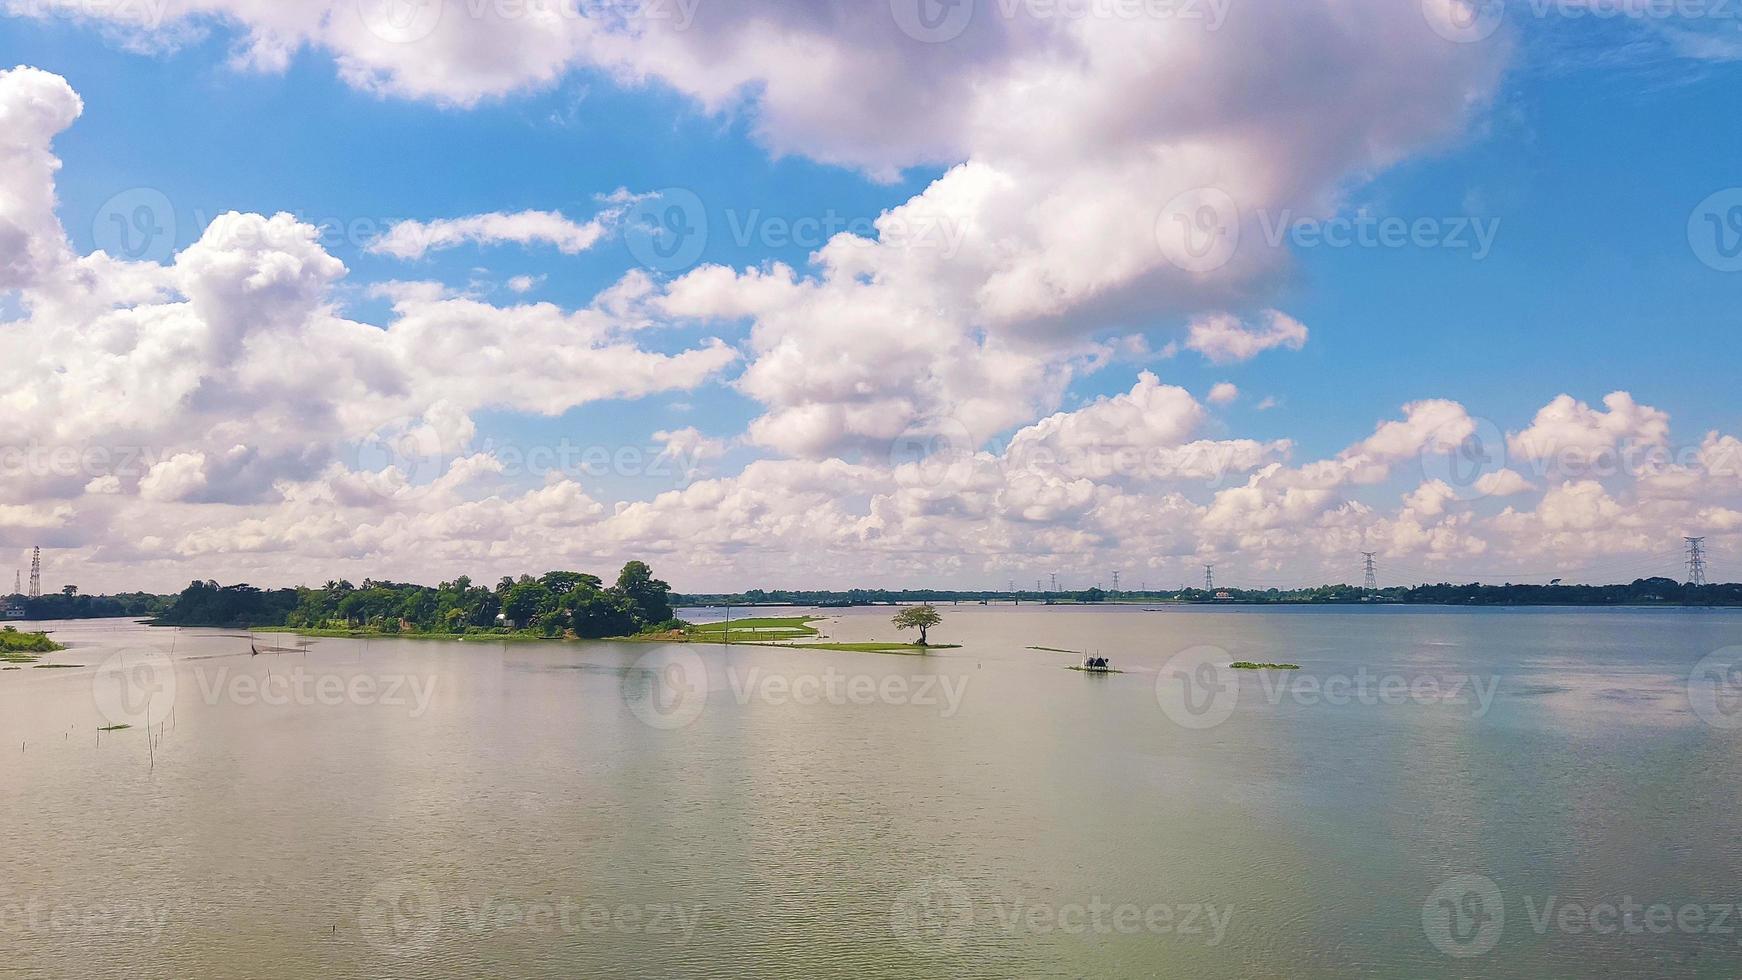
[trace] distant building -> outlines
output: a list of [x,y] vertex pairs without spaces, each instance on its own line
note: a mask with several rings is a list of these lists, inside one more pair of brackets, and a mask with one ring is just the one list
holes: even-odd
[[1221,601],[1230,601],[1234,598],[1230,592],[1226,591],[1218,591],[1215,595],[1215,599]]
[[0,619],[9,620],[22,620],[26,618],[27,614],[26,608],[22,601],[15,599],[8,599],[0,609]]

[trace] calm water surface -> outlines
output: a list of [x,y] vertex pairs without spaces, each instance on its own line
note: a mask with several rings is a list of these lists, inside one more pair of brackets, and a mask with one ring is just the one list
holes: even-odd
[[[70,648],[44,661],[80,667],[0,671],[0,971],[22,977],[865,976],[1732,976],[1742,973],[1742,716],[1725,696],[1690,697],[1689,677],[1705,656],[1742,642],[1742,614],[1698,610],[1176,609],[958,606],[932,638],[962,647],[917,657],[711,646],[312,640],[262,633],[256,658],[245,634],[98,623],[48,624]],[[822,627],[832,640],[892,639],[887,609],[832,611]],[[1075,658],[1029,647],[1096,650],[1126,672],[1098,677],[1064,670]],[[1299,673],[1226,673],[1237,659],[1299,663]]]

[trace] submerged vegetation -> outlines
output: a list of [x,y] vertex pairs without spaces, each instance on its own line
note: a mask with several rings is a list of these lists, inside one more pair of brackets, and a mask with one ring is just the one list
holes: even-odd
[[502,578],[493,589],[475,584],[465,575],[435,587],[366,580],[358,587],[347,581],[329,581],[324,587],[266,591],[247,585],[220,586],[215,582],[193,582],[157,621],[158,625],[275,628],[343,635],[489,637],[605,638],[682,629],[686,625],[672,618],[669,584],[654,577],[647,563],[632,560],[623,567],[614,585],[606,586],[599,576],[569,571],[551,571],[539,577]]

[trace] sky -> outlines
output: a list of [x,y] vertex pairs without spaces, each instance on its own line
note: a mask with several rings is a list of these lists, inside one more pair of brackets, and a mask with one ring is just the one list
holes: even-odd
[[1218,584],[1261,588],[1361,581],[1363,552],[1375,552],[1381,581],[1611,581],[1683,573],[1684,536],[1705,536],[1714,581],[1742,575],[1742,400],[1734,383],[1742,292],[1742,133],[1731,117],[1742,61],[1742,3],[1628,0],[459,0],[0,0],[0,70],[0,570],[44,548],[46,589],[174,591],[195,578],[278,586],[367,578],[425,582],[648,562],[680,591],[868,586],[978,589],[1049,582],[1177,588],[1215,564]]

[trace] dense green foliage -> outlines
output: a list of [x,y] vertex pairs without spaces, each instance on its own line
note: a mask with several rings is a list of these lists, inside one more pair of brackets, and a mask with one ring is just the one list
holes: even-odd
[[54,642],[44,633],[32,633],[20,632],[11,626],[0,628],[0,656],[46,653],[64,649],[61,645]]
[[297,590],[264,591],[246,584],[223,586],[214,581],[195,581],[158,617],[157,622],[162,625],[239,627],[282,624],[286,615],[296,606]]
[[12,596],[7,601],[23,605],[26,619],[34,621],[116,618],[143,618],[156,616],[171,604],[173,597],[151,595],[144,593],[129,593],[110,596],[81,595],[69,586],[68,590],[32,598]]
[[891,621],[898,630],[918,629],[919,633],[918,646],[926,646],[928,641],[928,631],[941,623],[942,617],[933,606],[928,604],[906,608],[895,614]]
[[434,587],[369,580],[357,586],[347,581],[330,581],[323,588],[265,591],[246,585],[221,587],[214,582],[193,582],[158,621],[166,625],[358,630],[389,634],[406,633],[456,635],[474,632],[528,632],[544,636],[613,637],[673,626],[668,584],[653,577],[647,564],[634,560],[625,565],[615,585],[607,587],[598,576],[566,571],[501,579],[493,589],[475,584],[466,576]]

